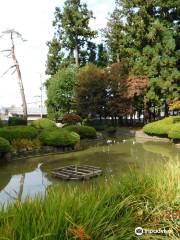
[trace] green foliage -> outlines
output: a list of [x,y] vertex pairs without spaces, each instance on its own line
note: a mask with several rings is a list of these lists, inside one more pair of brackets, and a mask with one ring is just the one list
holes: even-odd
[[82,67],[86,65],[87,64],[96,64],[96,57],[97,53],[96,52],[97,48],[96,44],[90,41],[88,41],[84,47],[80,52],[80,67]]
[[25,119],[21,117],[9,117],[8,121],[8,125],[11,126],[23,125],[27,125],[27,119]]
[[173,111],[176,110],[180,110],[180,99],[179,101],[175,101],[173,102],[169,105],[169,109]]
[[36,129],[34,127],[28,126],[10,126],[8,127],[4,127],[0,129],[0,137],[2,137],[10,141],[11,143],[13,140],[20,139],[32,139],[36,138],[38,134]]
[[44,130],[41,135],[40,138],[42,142],[44,145],[60,147],[62,146],[63,147],[70,146],[72,147],[76,145],[80,140],[80,136],[76,133],[72,131],[71,132],[64,129],[58,129],[54,130],[50,129],[52,130]]
[[170,131],[171,125],[169,125],[163,122],[163,120],[158,121],[153,123],[150,123],[144,126],[146,127],[143,128],[144,132],[149,134],[163,136],[161,135],[166,135],[167,137],[168,133],[169,129]]
[[47,89],[47,95],[48,99],[46,103],[49,117],[52,119],[58,119],[63,113],[70,112],[70,111],[73,107],[74,95],[74,87],[76,83],[76,69],[72,68],[68,68],[66,69],[62,69],[57,72],[52,78],[48,80]]
[[11,146],[9,142],[9,141],[4,138],[0,137],[0,153],[5,153],[10,152],[11,148]]
[[180,116],[171,116],[166,118],[165,118],[162,120],[164,123],[169,125],[170,124],[174,124],[180,122]]
[[50,43],[49,41],[47,44],[47,45],[49,48],[47,60],[46,73],[48,75],[49,75],[53,76],[59,69],[63,64],[62,64],[64,56],[64,55],[62,51],[62,47],[60,42],[55,36]]
[[99,116],[105,118],[108,116],[117,117],[121,117],[133,113],[133,111],[139,110],[140,106],[142,107],[143,103],[143,95],[145,94],[145,90],[147,86],[147,81],[148,81],[146,77],[128,77],[128,73],[127,69],[125,65],[121,63],[112,64],[112,65],[105,69],[99,68],[94,65],[88,65],[80,69],[77,75],[78,82],[75,89],[76,94],[76,98],[77,112],[82,116],[87,118],[91,118]]
[[0,118],[0,127],[3,127],[4,125],[2,120]]
[[108,53],[106,49],[102,43],[98,45],[98,49],[97,60],[97,66],[100,67],[107,67],[108,65]]
[[66,51],[71,58],[73,54],[74,49],[76,53],[75,55],[76,63],[77,68],[81,63],[80,54],[83,49],[84,45],[90,40],[95,37],[96,33],[96,31],[92,31],[90,27],[89,26],[89,22],[93,17],[93,13],[87,9],[87,4],[83,4],[82,5],[81,0],[66,0],[62,9],[57,7],[55,10],[55,19],[52,26],[56,27],[56,31],[57,29],[56,35],[62,46]]
[[109,126],[106,124],[98,124],[92,123],[88,121],[87,124],[95,128],[97,132],[98,131],[102,131],[106,130]]
[[[131,170],[129,174],[122,177],[117,181],[110,180],[104,183],[100,180],[100,184],[89,183],[85,189],[79,185],[74,187],[70,187],[66,184],[59,184],[56,187],[48,189],[45,195],[33,198],[28,198],[23,201],[16,201],[0,209],[1,222],[0,227],[0,232],[4,239],[9,239],[18,240],[22,239],[25,240],[42,238],[51,240],[60,239],[77,239],[81,236],[85,239],[101,240],[106,239],[129,240],[136,239],[134,231],[135,227],[140,225],[144,229],[157,229],[157,220],[159,229],[164,229],[165,223],[168,230],[172,230],[172,234],[167,236],[167,240],[173,240],[178,239],[178,235],[179,221],[173,220],[170,216],[174,213],[179,211],[179,194],[180,190],[179,181],[179,164],[172,161],[172,164],[166,163],[160,172],[158,166],[152,171],[147,170],[143,173],[138,171],[137,173]],[[151,239],[164,239],[164,235],[156,235]],[[142,240],[148,239],[149,237],[141,235]],[[150,218],[150,222],[146,220]]]
[[92,42],[89,41],[87,44],[87,63],[90,64],[95,64],[96,62],[96,44]]
[[96,132],[95,128],[89,126],[85,126],[81,125],[83,126],[77,125],[69,125],[71,126],[66,126],[63,128],[69,131],[72,131],[78,133],[80,135],[81,139],[86,138],[96,138]]
[[34,140],[26,139],[15,139],[17,140],[13,140],[11,144],[12,144],[12,145],[15,150],[19,150],[24,149],[28,151],[29,150],[36,149],[40,149],[42,144],[41,143],[39,139],[32,139]]
[[176,139],[180,140],[180,123],[176,123],[178,124],[174,124],[171,128],[168,133],[168,137],[172,139]]
[[117,130],[117,128],[112,126],[111,126],[107,128],[107,132],[110,134],[115,134]]
[[113,63],[119,63],[125,56],[124,46],[126,37],[124,33],[124,29],[123,22],[121,18],[122,16],[120,11],[117,6],[113,12],[110,16],[108,20],[107,25],[105,29],[103,29],[103,34],[106,40],[107,45],[109,50],[110,56],[110,61]]
[[[168,137],[173,138],[173,136],[177,136],[178,138],[179,133],[178,133],[180,129],[178,130],[179,126],[180,127],[179,123],[180,121],[180,117],[176,117],[178,116],[174,117],[169,117],[162,120],[161,120],[145,125],[143,129],[145,133],[153,135],[164,136],[170,136]],[[177,135],[175,134],[175,130],[177,130]]]
[[179,18],[177,17],[179,9],[179,5],[178,1],[166,1],[160,0],[160,1],[128,0],[116,0],[116,7],[109,19],[106,29],[104,30],[104,34],[111,56],[113,62],[123,62],[125,61],[129,69],[130,75],[137,76],[146,76],[149,80],[145,97],[145,101],[153,102],[155,106],[159,107],[172,100],[177,100],[179,96],[179,81],[180,75],[179,66],[180,60],[179,49],[180,47],[178,33]]
[[72,113],[66,113],[63,117],[63,123],[72,124],[74,124],[82,122],[82,120],[80,116],[76,114]]
[[44,129],[55,128],[56,126],[55,122],[51,120],[46,118],[41,118],[43,119],[40,119],[33,121],[31,125],[36,128],[39,129]]
[[80,69],[77,76],[78,82],[76,86],[75,91],[77,111],[81,116],[86,117],[89,115],[94,116],[97,114],[101,115],[101,116],[105,114],[106,108],[106,88],[107,88],[105,71],[92,64],[90,64]]

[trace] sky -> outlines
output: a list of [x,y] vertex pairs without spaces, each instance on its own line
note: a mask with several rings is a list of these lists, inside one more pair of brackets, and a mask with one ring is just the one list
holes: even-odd
[[[16,53],[21,69],[25,92],[28,105],[30,107],[32,106],[40,100],[40,81],[44,82],[47,78],[45,74],[45,67],[48,49],[46,45],[46,42],[52,39],[54,32],[52,25],[52,21],[54,20],[54,13],[55,7],[59,6],[59,7],[63,6],[64,0],[0,0],[0,33],[8,29],[14,29],[22,34],[23,38],[27,40],[26,42],[21,42],[19,38],[16,42]],[[17,106],[21,106],[21,100],[16,73],[12,75],[10,70],[6,75],[2,75],[12,64],[11,59],[5,57],[6,53],[0,53],[0,107],[8,107],[13,105]],[[95,20],[91,20],[90,25],[94,30],[98,30],[106,26],[108,14],[112,12],[114,8],[114,0],[82,0],[82,2],[86,2],[90,10],[92,10],[96,18]],[[10,42],[8,36],[0,38],[0,51],[6,49],[10,49]],[[44,100],[45,98],[45,88],[44,90]],[[100,38],[95,41],[100,41]]]

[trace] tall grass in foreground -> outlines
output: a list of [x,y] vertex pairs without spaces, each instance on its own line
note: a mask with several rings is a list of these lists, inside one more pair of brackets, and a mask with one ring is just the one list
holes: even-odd
[[[169,163],[162,169],[155,169],[149,173],[148,170],[144,173],[139,173],[132,171],[125,177],[118,181],[113,181],[102,186],[92,185],[87,189],[83,191],[78,188],[59,189],[59,185],[48,191],[45,197],[38,197],[35,199],[28,199],[22,203],[18,202],[0,210],[0,239],[21,240],[35,240],[39,239],[52,240],[80,239],[81,240],[110,240],[151,239],[173,239],[171,240],[179,239],[180,224],[178,219],[171,218],[169,213],[180,209],[180,182],[179,174],[180,166],[178,163]],[[136,236],[133,229],[139,226],[148,229],[172,229],[174,233],[168,236],[160,234]]]

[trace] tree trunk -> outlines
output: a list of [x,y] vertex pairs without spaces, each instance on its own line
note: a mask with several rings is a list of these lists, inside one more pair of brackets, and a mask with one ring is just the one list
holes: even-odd
[[141,123],[141,110],[138,110],[137,115],[138,113],[138,122]]
[[161,118],[161,108],[159,106],[157,116],[157,120],[160,120]]
[[123,124],[123,117],[121,116],[119,116],[118,123],[118,125],[122,126]]
[[117,53],[117,63],[120,63],[120,55],[121,54]]
[[144,106],[144,123],[148,123],[150,119],[150,115],[149,106],[149,102],[145,101]]
[[20,89],[20,92],[22,100],[23,114],[24,118],[27,119],[27,106],[24,90],[22,78],[19,64],[16,57],[15,52],[15,48],[13,38],[12,32],[11,34],[12,47],[11,52],[12,50],[12,58],[14,62],[16,69],[18,77],[18,81]]
[[165,113],[165,117],[168,117],[169,115],[169,107],[166,101],[165,102],[165,110],[164,108]]
[[78,43],[75,48],[75,62],[77,67],[79,68],[79,63],[80,65],[79,60],[79,48]]

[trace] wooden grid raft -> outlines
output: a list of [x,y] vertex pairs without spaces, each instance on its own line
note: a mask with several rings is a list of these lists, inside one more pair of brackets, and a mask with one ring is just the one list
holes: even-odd
[[102,170],[101,168],[87,165],[69,165],[71,166],[66,166],[61,168],[53,169],[51,172],[52,176],[58,178],[65,180],[88,180],[91,178],[98,176],[102,174]]

